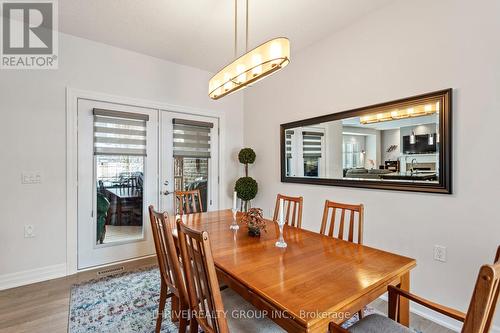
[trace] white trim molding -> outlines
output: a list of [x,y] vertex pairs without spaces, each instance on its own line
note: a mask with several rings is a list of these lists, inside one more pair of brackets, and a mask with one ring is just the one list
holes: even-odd
[[60,263],[62,264],[53,265],[29,270],[6,274],[0,276],[0,290],[4,290],[38,282],[49,280],[66,276],[66,263]]

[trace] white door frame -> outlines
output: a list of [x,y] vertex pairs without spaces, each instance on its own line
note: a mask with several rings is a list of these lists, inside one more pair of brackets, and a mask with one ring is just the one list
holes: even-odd
[[[78,156],[77,133],[78,125],[77,121],[78,99],[85,99],[131,106],[150,108],[151,109],[172,111],[187,114],[214,117],[219,119],[219,128],[225,129],[225,117],[223,113],[216,110],[209,110],[176,105],[172,104],[114,95],[103,93],[66,87],[66,227],[67,231],[66,242],[66,275],[71,275],[78,272],[77,263],[77,225],[78,217],[77,176]],[[225,184],[225,173],[221,172],[221,157],[225,151],[224,139],[225,131],[221,130],[219,134],[219,152],[218,171],[220,179],[218,195],[218,202],[221,203],[221,195],[220,184]],[[157,174],[158,189],[160,184]]]

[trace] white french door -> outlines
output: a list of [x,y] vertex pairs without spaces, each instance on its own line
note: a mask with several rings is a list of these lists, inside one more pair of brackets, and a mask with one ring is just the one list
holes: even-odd
[[219,122],[218,118],[94,100],[79,98],[77,103],[78,179],[77,266],[78,270],[155,254],[147,207],[152,204],[157,210],[167,211],[173,220],[175,212],[175,190],[187,190],[198,189],[202,195],[203,210],[217,210],[219,201]]
[[[78,99],[78,265],[78,269],[82,269],[154,254],[154,246],[149,223],[147,208],[150,204],[158,206],[158,110],[152,109],[84,99]],[[96,116],[96,110],[101,110]]]
[[218,118],[160,110],[160,143],[159,147],[160,153],[160,209],[167,212],[171,216],[176,214],[175,190],[191,190],[198,189],[202,197],[203,211],[217,210],[219,198],[219,123]]

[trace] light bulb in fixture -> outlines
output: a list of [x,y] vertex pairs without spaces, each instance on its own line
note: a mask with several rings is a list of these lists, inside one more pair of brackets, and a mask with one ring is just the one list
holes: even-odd
[[242,83],[246,81],[246,78],[245,67],[243,64],[239,64],[238,66],[237,64],[236,70],[238,75],[237,80],[238,83]]
[[270,58],[272,59],[276,59],[271,62],[271,66],[273,66],[274,67],[280,63],[280,56],[282,53],[281,45],[282,44],[274,42],[276,43],[272,43],[270,47]]
[[408,114],[411,115],[414,113],[414,109],[412,108],[408,108],[407,111]]
[[261,74],[262,72],[262,56],[259,54],[254,54],[252,57],[252,67],[253,65],[252,74],[253,76],[257,76]]
[[432,106],[431,104],[427,104],[426,106],[425,104],[424,111],[427,112],[432,112]]
[[394,118],[396,118],[398,116],[398,112],[396,111],[392,111],[391,113],[391,117]]
[[225,91],[229,91],[232,87],[232,81],[230,80],[231,78],[231,74],[226,72],[224,75],[224,80],[226,83],[224,85],[224,89]]

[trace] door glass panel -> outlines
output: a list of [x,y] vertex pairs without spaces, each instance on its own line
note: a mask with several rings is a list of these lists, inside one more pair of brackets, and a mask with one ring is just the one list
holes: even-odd
[[[174,175],[175,191],[199,190],[201,195],[203,212],[207,211],[208,188],[209,162],[209,158],[204,158],[184,157],[178,156],[174,158]],[[180,212],[176,211],[177,215]]]
[[95,157],[96,159],[97,201],[96,210],[97,214],[96,233],[96,240],[97,244],[102,244],[126,241],[143,237],[143,205],[144,169],[144,156],[132,156],[122,155],[118,156],[110,155],[99,155]]

